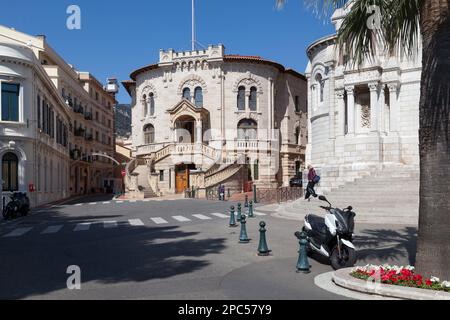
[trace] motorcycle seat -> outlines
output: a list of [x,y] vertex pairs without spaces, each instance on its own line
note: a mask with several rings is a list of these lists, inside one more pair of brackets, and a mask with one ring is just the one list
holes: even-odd
[[308,222],[315,231],[320,233],[325,234],[327,233],[327,227],[325,223],[325,219],[321,217],[314,215],[308,215],[307,220]]

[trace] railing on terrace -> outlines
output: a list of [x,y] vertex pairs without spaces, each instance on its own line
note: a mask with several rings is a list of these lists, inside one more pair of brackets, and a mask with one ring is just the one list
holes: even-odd
[[303,188],[280,187],[276,189],[262,188],[257,188],[257,197],[258,203],[270,204],[277,203],[282,203],[290,201],[294,201],[299,199],[303,197],[304,193]]

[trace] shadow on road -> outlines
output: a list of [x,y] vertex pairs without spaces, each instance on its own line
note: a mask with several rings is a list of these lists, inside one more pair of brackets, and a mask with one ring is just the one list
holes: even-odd
[[99,283],[116,284],[131,282],[142,282],[154,279],[164,279],[197,271],[209,265],[209,260],[203,257],[212,254],[218,254],[225,249],[225,238],[193,239],[200,232],[185,232],[176,227],[132,227],[125,223],[119,223],[118,228],[107,230],[98,225],[91,226],[91,230],[83,232],[72,232],[73,228],[77,222],[99,222],[109,218],[119,220],[123,216],[81,217],[68,217],[54,208],[45,214],[46,218],[51,219],[53,225],[65,225],[64,231],[57,235],[27,235],[16,239],[3,238],[0,242],[0,299],[22,299],[66,289],[66,283],[69,276],[66,272],[68,266],[76,265],[81,268],[82,285],[87,286],[93,282]]
[[367,229],[359,232],[355,238],[355,243],[358,249],[358,257],[360,262],[369,263],[394,263],[415,265],[416,255],[417,229],[412,227],[406,227],[400,230],[382,229]]

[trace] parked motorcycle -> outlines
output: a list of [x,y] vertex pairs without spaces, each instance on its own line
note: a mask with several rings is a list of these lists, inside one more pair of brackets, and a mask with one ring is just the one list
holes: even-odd
[[23,217],[29,214],[30,210],[30,200],[26,193],[16,192],[9,196],[11,200],[4,208],[2,213],[5,220],[14,219],[19,215]]
[[357,256],[356,249],[353,243],[354,221],[356,215],[351,206],[343,210],[337,208],[333,208],[330,202],[323,195],[318,198],[330,205],[320,207],[328,212],[324,218],[314,215],[307,215],[305,219],[303,231],[305,231],[309,239],[309,252],[315,252],[331,260],[332,267],[336,270],[354,266],[357,260]]

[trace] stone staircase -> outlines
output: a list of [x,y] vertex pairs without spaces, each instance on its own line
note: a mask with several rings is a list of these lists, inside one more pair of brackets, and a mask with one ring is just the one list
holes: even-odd
[[138,185],[138,189],[143,195],[145,199],[157,197],[156,193],[154,192],[150,186],[149,181],[148,173],[148,169],[147,165],[138,165],[133,172],[133,174],[138,175],[137,177]]
[[[399,166],[397,167],[387,167],[382,170],[373,173],[324,194],[332,204],[340,208],[344,208],[351,205],[357,214],[356,223],[382,224],[395,224],[418,225],[419,198],[419,170],[409,167]],[[321,200],[311,198],[311,202],[308,202],[303,199],[280,206],[275,214],[280,217],[297,220],[303,220],[305,215],[311,213],[324,216],[325,211],[318,206],[325,204]],[[320,196],[320,187],[317,190]]]

